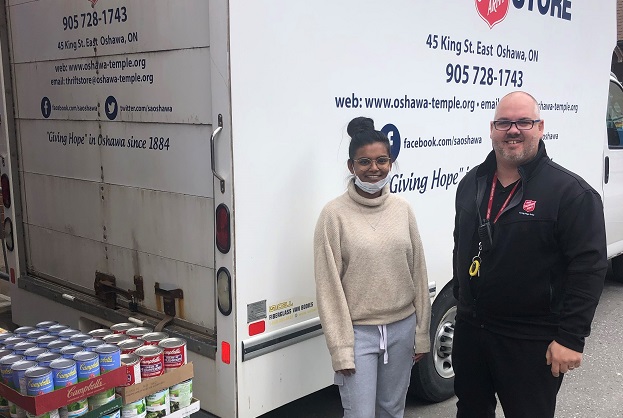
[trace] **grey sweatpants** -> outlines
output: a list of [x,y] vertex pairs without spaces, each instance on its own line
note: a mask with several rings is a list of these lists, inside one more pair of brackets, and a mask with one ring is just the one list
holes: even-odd
[[339,387],[345,418],[402,418],[404,414],[406,395],[409,384],[414,352],[414,342],[416,323],[415,313],[406,319],[381,327],[374,325],[354,325],[355,347],[355,373],[349,376],[345,376],[339,373],[335,373],[335,383]]

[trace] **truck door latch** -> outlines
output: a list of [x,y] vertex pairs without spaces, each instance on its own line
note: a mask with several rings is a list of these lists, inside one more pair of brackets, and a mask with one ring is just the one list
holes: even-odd
[[138,312],[138,301],[144,300],[143,280],[142,276],[134,276],[134,280],[135,290],[129,289],[128,290],[122,289],[116,286],[116,278],[112,275],[100,272],[96,272],[94,287],[95,293],[98,298],[105,303],[107,308],[113,309],[117,309],[117,295],[119,295],[127,300],[129,304],[129,309],[134,312]]

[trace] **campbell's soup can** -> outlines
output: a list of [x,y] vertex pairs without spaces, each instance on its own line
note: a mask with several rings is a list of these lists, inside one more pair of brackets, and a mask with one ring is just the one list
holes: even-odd
[[38,367],[31,367],[25,371],[25,376],[26,392],[28,396],[35,396],[52,392],[54,388],[52,376],[52,371],[50,368],[37,366]]
[[171,414],[170,405],[170,397],[169,390],[167,387],[166,389],[159,391],[145,397],[147,414],[150,417],[162,417]]
[[94,338],[98,338],[101,339],[105,336],[113,334],[113,331],[109,329],[105,329],[101,328],[102,329],[97,329],[89,331],[88,334]]
[[192,379],[188,380],[174,385],[169,388],[171,408],[171,413],[175,412],[190,405],[192,401],[193,390],[192,385]]
[[6,349],[2,348],[1,350],[0,348],[0,358],[1,358],[7,355],[13,354],[13,351],[11,350]]
[[59,409],[59,413],[62,418],[76,418],[83,415],[87,414],[89,411],[88,399],[84,398],[86,399],[79,400]]
[[81,345],[85,351],[95,351],[95,348],[105,343],[104,342],[104,341],[100,339],[94,338],[90,338],[84,341],[83,341]]
[[72,328],[68,328],[59,332],[58,335],[59,339],[69,341],[71,336],[78,334],[81,334],[81,331]]
[[143,347],[145,343],[142,339],[133,339],[129,338],[128,340],[122,341],[117,344],[121,350],[122,354],[127,354],[135,352],[138,348]]
[[69,340],[72,344],[78,346],[82,346],[82,343],[87,340],[92,339],[92,337],[87,334],[79,333],[80,334],[75,334],[70,337]]
[[142,339],[145,343],[145,345],[158,345],[160,341],[169,338],[168,334],[164,332],[152,332],[145,334],[139,339]]
[[121,362],[120,358],[121,352],[119,347],[115,345],[109,344],[101,344],[93,350],[99,355],[100,373],[103,374],[118,368],[121,367]]
[[54,389],[60,389],[78,383],[77,369],[76,362],[70,359],[60,358],[51,362],[49,367],[52,371]]
[[131,323],[119,323],[110,327],[111,330],[116,334],[125,334],[127,330],[131,329],[136,327],[136,325]]
[[145,398],[141,398],[136,401],[122,406],[121,413],[122,418],[146,418],[146,407]]
[[13,387],[19,392],[23,395],[27,394],[26,388],[25,373],[27,369],[37,366],[37,363],[34,361],[22,360],[14,363],[11,366],[13,382]]
[[107,335],[103,337],[103,341],[108,344],[112,344],[116,345],[121,342],[132,338],[124,334],[116,334],[112,333],[114,334]]
[[48,344],[47,349],[51,352],[60,354],[61,349],[68,346],[70,346],[73,344],[69,341],[60,339],[56,339],[58,340],[53,341]]
[[92,396],[88,398],[89,410],[93,410],[110,402],[114,400],[116,395],[115,389],[111,388]]
[[3,344],[6,339],[16,336],[16,335],[10,332],[3,332],[5,333],[0,333],[0,344]]
[[27,360],[36,361],[37,357],[42,354],[50,352],[45,348],[36,346],[26,350],[23,355],[26,361]]
[[40,366],[44,367],[48,367],[49,365],[52,361],[62,357],[60,354],[56,353],[47,352],[37,356],[35,360],[38,364]]
[[22,342],[27,342],[26,338],[21,337],[17,336],[13,336],[4,340],[2,344],[3,344],[5,349],[13,350],[15,345]]
[[43,321],[38,323],[34,326],[38,329],[46,330],[50,328],[51,326],[58,325],[58,322],[56,321]]
[[78,383],[100,375],[99,357],[97,353],[85,351],[80,352],[75,354],[73,359],[76,363],[78,378]]
[[13,353],[19,355],[24,355],[25,351],[31,348],[36,347],[37,347],[37,344],[32,342],[27,341],[23,341],[23,342],[18,343],[13,346]]
[[13,379],[13,373],[11,367],[11,365],[19,361],[24,360],[24,357],[20,355],[11,354],[0,358],[0,378],[4,384],[14,389],[20,390],[14,386]]
[[159,376],[165,374],[164,363],[164,350],[157,346],[144,346],[137,349],[137,350],[133,353],[140,357],[141,378],[145,379]]
[[72,359],[75,354],[81,351],[83,351],[83,348],[79,346],[75,346],[70,344],[62,348],[61,347],[60,353],[63,358]]
[[36,344],[40,347],[42,347],[47,348],[49,343],[50,343],[59,339],[57,338],[59,337],[48,334],[38,337],[36,340]]
[[34,330],[27,333],[25,338],[29,341],[32,342],[36,342],[38,337],[44,336],[49,334],[45,331],[37,329]]
[[179,338],[168,338],[160,342],[159,345],[164,351],[164,364],[166,372],[187,364],[187,345],[186,340]]
[[153,332],[153,329],[146,327],[135,327],[128,330],[127,330],[125,334],[134,339],[142,338],[142,336],[151,332]]
[[48,328],[47,331],[50,335],[58,336],[60,332],[70,328],[66,325],[58,324],[57,325],[53,325]]
[[126,382],[121,386],[130,386],[134,384],[140,383],[142,381],[141,376],[140,357],[135,354],[121,354],[120,359],[121,363],[126,369],[127,378]]
[[13,332],[15,335],[26,338],[28,333],[36,330],[36,328],[28,326],[23,326],[15,329]]
[[0,415],[4,416],[5,417],[10,417],[10,409],[9,402],[6,398],[0,397]]

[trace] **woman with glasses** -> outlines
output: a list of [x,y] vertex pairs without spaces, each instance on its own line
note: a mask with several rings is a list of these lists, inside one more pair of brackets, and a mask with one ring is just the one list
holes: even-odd
[[319,313],[335,373],[335,384],[339,386],[345,418],[403,417],[407,390],[413,361],[419,361],[430,349],[429,325],[430,321],[430,306],[427,275],[423,250],[414,213],[406,200],[389,192],[389,175],[392,165],[389,140],[382,132],[375,130],[373,120],[359,116],[349,123],[347,131],[351,138],[347,166],[353,176],[345,193],[328,203],[320,214],[314,235],[315,273]]

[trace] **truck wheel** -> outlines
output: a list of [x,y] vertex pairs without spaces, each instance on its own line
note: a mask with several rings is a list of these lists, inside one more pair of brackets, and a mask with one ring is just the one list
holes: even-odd
[[439,402],[454,396],[454,373],[452,365],[452,346],[456,314],[456,301],[452,292],[452,287],[448,286],[438,295],[433,304],[431,315],[431,351],[420,362],[415,364],[412,369],[409,393],[421,399],[432,402]]
[[611,260],[612,266],[612,276],[614,280],[620,283],[623,283],[623,255],[618,255],[620,256],[615,257]]

